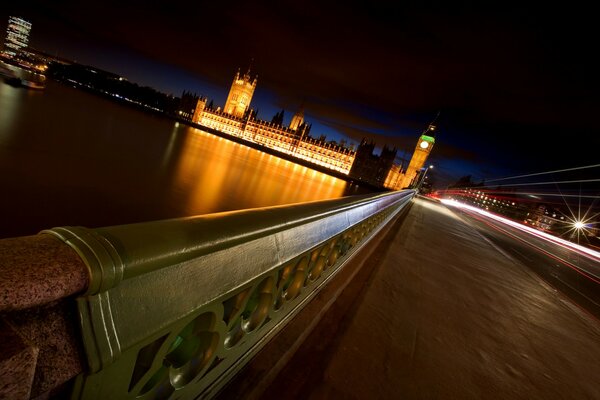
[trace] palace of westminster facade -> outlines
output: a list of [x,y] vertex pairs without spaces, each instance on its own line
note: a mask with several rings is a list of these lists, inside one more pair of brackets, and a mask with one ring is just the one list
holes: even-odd
[[323,169],[345,175],[354,180],[375,186],[396,190],[411,186],[417,175],[424,165],[435,141],[434,137],[426,135],[435,128],[432,124],[420,137],[408,167],[404,170],[394,162],[397,150],[384,146],[380,155],[373,155],[374,143],[363,138],[356,151],[336,143],[314,138],[309,135],[311,125],[304,122],[304,114],[302,109],[293,116],[289,126],[283,126],[282,115],[276,115],[272,121],[266,121],[256,118],[256,113],[249,108],[257,83],[257,77],[252,78],[249,71],[241,75],[238,69],[223,108],[214,108],[211,103],[207,104],[207,98],[184,93],[180,115],[201,127],[206,127],[302,160],[306,163],[319,166]]

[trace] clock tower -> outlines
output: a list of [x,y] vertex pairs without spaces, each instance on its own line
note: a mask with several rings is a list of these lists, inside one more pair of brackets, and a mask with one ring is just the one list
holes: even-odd
[[417,144],[410,162],[405,174],[401,187],[404,188],[409,187],[416,176],[418,171],[423,167],[434,145],[435,141],[434,133],[437,126],[430,124],[420,137]]

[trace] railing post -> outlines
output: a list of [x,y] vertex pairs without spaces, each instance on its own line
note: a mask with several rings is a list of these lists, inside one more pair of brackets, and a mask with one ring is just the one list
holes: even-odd
[[86,290],[89,280],[89,273],[86,266],[73,249],[53,237],[46,235],[24,237],[0,240],[0,398],[21,399],[41,397],[60,389],[65,383],[84,370],[84,358],[79,337],[78,320],[73,296]]

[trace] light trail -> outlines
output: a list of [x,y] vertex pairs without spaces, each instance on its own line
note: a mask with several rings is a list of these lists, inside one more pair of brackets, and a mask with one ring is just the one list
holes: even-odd
[[537,182],[525,183],[507,184],[493,185],[485,185],[479,186],[476,188],[504,187],[524,186],[545,185],[565,184],[578,183],[583,183],[600,182],[600,179],[588,179],[584,180],[576,180],[554,181]]
[[536,249],[538,251],[571,269],[577,273],[598,284],[600,284],[600,277],[597,277],[593,274],[582,268],[577,266],[572,263],[529,241],[493,223],[484,217],[485,216],[471,214],[471,217],[478,220],[490,228],[509,236],[516,240]]
[[[549,197],[564,197],[579,198],[596,199],[600,199],[600,195],[579,195],[571,194],[553,193],[531,192],[523,192],[505,191],[485,190],[481,190],[482,193],[489,195],[505,194],[516,195],[542,196]],[[448,194],[464,194],[459,190],[438,190],[437,193]],[[471,188],[479,190],[480,187],[475,187]]]
[[489,212],[454,200],[446,199],[441,199],[441,203],[454,207],[467,210],[481,215],[535,236],[542,239],[546,240],[591,259],[596,262],[600,261],[600,252],[588,248],[538,230],[505,218],[499,216]]
[[600,164],[595,164],[593,165],[583,166],[557,170],[528,174],[502,178],[487,180],[487,182],[492,182],[513,179],[517,179],[522,178],[542,175],[555,173],[559,173],[585,169],[600,167]]

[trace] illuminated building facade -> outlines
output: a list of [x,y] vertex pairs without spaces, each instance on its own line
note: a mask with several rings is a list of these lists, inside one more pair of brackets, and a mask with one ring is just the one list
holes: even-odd
[[399,190],[403,188],[402,185],[404,177],[404,173],[403,173],[401,165],[393,164],[390,169],[384,183],[384,187],[395,190]]
[[304,111],[302,106],[299,111],[292,117],[289,128],[292,130],[296,131],[304,122]]
[[224,107],[224,112],[235,117],[243,117],[248,110],[255,89],[257,84],[257,77],[256,75],[252,81],[250,74],[250,69],[242,76],[240,75],[240,71],[238,70],[235,76]]
[[4,47],[4,53],[9,56],[14,57],[18,55],[22,50],[28,46],[29,36],[32,24],[20,18],[11,16],[9,19],[6,33],[6,37]]
[[311,138],[308,134],[310,130],[310,125],[303,122],[294,130],[276,123],[257,119],[252,111],[248,112],[245,118],[235,117],[218,109],[211,109],[206,107],[206,99],[202,98],[198,100],[197,106],[193,115],[192,122],[255,143],[265,146],[278,151],[333,170],[347,175],[354,160],[355,152],[342,146]]
[[[400,167],[393,164],[396,154],[396,149],[383,148],[381,155],[373,155],[374,143],[363,140],[357,151],[347,148],[344,143],[326,142],[324,136],[317,140],[309,135],[311,127],[304,119],[303,106],[292,118],[289,126],[283,126],[283,110],[277,114],[271,122],[258,119],[255,112],[249,107],[257,82],[257,77],[251,78],[250,70],[241,77],[239,69],[235,76],[224,107],[215,109],[211,103],[207,104],[207,98],[188,95],[180,108],[179,116],[203,127],[207,127],[232,136],[273,149],[277,151],[317,165],[349,176],[355,179],[375,186],[401,190],[403,183],[408,180],[407,187],[419,168],[423,166],[433,146],[434,138],[425,134],[434,128],[432,124],[421,137],[406,176],[402,172]],[[188,103],[189,98],[193,100],[194,106],[190,107]]]
[[197,98],[194,110],[190,111],[192,122],[252,142],[257,143],[275,150],[341,173],[348,174],[355,158],[355,152],[344,146],[315,139],[309,136],[311,125],[304,122],[304,114],[302,109],[295,114],[289,127],[284,127],[282,121],[272,122],[257,119],[255,113],[249,107],[257,82],[257,78],[252,79],[249,71],[241,77],[239,71],[235,76],[223,110],[207,106],[207,98]]
[[528,213],[527,216],[524,220],[524,223],[545,231],[553,230],[554,226],[558,223],[564,225],[566,224],[567,220],[564,215],[559,209],[550,207],[543,204],[539,204]]

